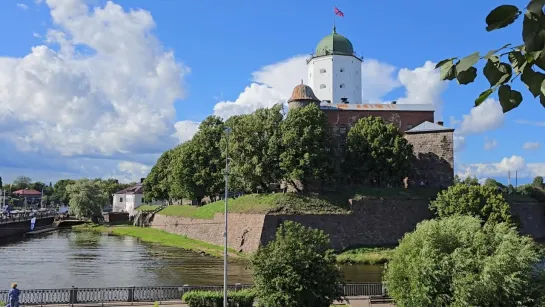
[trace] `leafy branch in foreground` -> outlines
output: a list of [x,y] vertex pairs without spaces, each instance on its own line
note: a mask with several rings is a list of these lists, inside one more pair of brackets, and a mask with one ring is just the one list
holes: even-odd
[[[543,11],[545,0],[530,0],[523,15],[522,37],[524,43],[518,46],[507,44],[500,48],[491,50],[482,56],[478,51],[460,59],[456,57],[443,60],[436,65],[436,69],[440,69],[440,80],[457,80],[459,84],[465,85],[473,82],[477,76],[477,69],[473,66],[482,60],[486,62],[482,72],[490,84],[490,88],[482,92],[475,101],[476,107],[498,90],[498,97],[504,113],[508,112],[521,104],[523,98],[520,92],[511,88],[510,84],[520,76],[521,81],[527,86],[529,91],[536,99],[539,95],[540,103],[545,107],[545,74],[540,71],[545,71],[545,15]],[[492,31],[504,28],[514,23],[523,12],[515,5],[500,5],[491,11],[486,18],[487,31]]]

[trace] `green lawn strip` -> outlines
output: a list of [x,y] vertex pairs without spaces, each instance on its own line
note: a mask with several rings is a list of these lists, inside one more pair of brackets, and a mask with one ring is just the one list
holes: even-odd
[[135,210],[140,211],[152,211],[158,208],[160,206],[158,205],[149,205],[143,204],[145,205],[142,205],[136,208]]
[[[348,199],[344,204],[340,202],[335,202],[325,197],[310,195],[302,195],[289,193],[285,194],[281,193],[273,194],[251,194],[232,199],[228,201],[229,212],[233,213],[264,214],[268,213],[287,214],[306,214],[311,213],[316,214],[337,213],[341,214],[348,213]],[[224,213],[224,201],[221,200],[202,206],[177,205],[169,206],[159,212],[159,214],[169,216],[180,216],[201,219],[212,219],[216,213]]]
[[[106,232],[114,235],[134,237],[146,242],[159,244],[165,246],[169,246],[197,252],[202,252],[211,256],[223,256],[223,247],[205,242],[189,238],[185,236],[169,233],[162,230],[148,227],[122,226],[108,226],[84,224],[85,225],[74,226],[73,230],[88,231]],[[228,248],[230,258],[244,259],[245,255],[230,248]]]
[[337,262],[343,264],[383,264],[389,261],[391,257],[394,250],[393,248],[385,248],[379,247],[369,248],[358,248],[345,251],[337,255]]

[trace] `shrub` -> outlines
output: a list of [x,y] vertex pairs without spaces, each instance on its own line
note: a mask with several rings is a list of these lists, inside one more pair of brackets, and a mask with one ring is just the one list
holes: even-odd
[[[215,291],[191,291],[183,295],[182,300],[189,305],[189,307],[223,307],[223,293]],[[252,307],[254,302],[255,296],[254,292],[251,290],[243,290],[239,291],[228,291],[228,307]]]
[[404,236],[389,262],[385,275],[389,295],[394,299],[397,307],[430,306],[442,307],[447,306],[543,306],[544,272],[538,265],[543,256],[531,238],[519,235],[517,231],[506,223],[482,225],[480,219],[468,216],[454,216],[445,219],[426,221],[419,224],[415,231]]
[[329,307],[333,302],[342,297],[342,290],[339,286],[342,281],[342,274],[336,263],[336,258],[330,246],[330,241],[328,237],[323,231],[306,227],[295,222],[287,221],[278,228],[275,239],[266,246],[259,249],[252,260],[254,272],[256,296],[261,307],[283,307],[287,306],[310,307]]

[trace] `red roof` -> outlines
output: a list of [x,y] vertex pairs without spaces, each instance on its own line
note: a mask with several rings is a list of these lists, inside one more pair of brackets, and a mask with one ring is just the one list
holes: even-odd
[[33,189],[22,189],[20,190],[14,191],[13,194],[22,195],[26,195],[41,196],[41,192],[37,191]]
[[143,194],[143,188],[142,184],[137,184],[134,186],[128,187],[122,190],[116,192],[115,194]]

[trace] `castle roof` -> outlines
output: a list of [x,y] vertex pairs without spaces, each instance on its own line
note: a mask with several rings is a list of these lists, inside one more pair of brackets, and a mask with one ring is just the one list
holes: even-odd
[[350,56],[354,55],[354,51],[353,46],[349,39],[341,35],[336,32],[336,28],[334,26],[333,32],[322,39],[318,44],[316,48],[314,56],[317,57],[331,55],[346,55]]
[[407,131],[404,133],[409,133],[432,132],[450,132],[454,131],[454,129],[442,126],[442,125],[437,124],[427,121],[426,121]]
[[294,88],[291,96],[288,101],[288,103],[294,101],[299,101],[303,100],[316,102],[320,102],[320,101],[315,95],[311,87],[302,83],[301,83]]
[[320,106],[321,109],[326,110],[339,110],[374,111],[411,111],[430,112],[434,112],[435,110],[434,106],[430,104],[351,104],[331,103],[323,102]]

